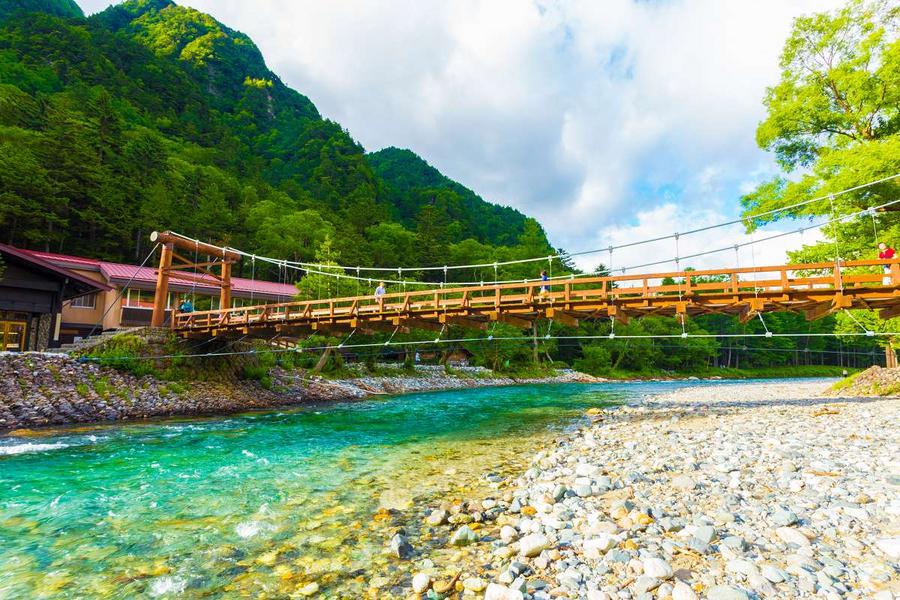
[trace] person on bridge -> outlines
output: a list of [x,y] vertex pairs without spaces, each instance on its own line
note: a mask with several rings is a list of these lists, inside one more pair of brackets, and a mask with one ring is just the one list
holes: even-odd
[[194,312],[194,306],[189,298],[185,298],[185,299],[179,306],[179,312],[186,313],[190,313]]
[[[878,259],[887,260],[895,258],[896,254],[895,250],[884,242],[878,244],[879,252]],[[891,278],[889,277],[891,268],[888,264],[883,266],[883,272],[887,276],[883,278],[883,285],[891,285]]]
[[[546,270],[541,270],[541,281],[545,283],[549,281],[549,278]],[[540,289],[540,294],[543,295],[549,292],[550,288],[546,285],[542,285]]]
[[386,289],[385,284],[384,282],[380,282],[375,291],[374,295],[376,299],[381,297],[385,295],[386,293]]

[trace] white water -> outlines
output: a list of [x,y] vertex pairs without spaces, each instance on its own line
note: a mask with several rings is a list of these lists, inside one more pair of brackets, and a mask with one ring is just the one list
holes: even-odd
[[13,455],[30,453],[45,452],[52,450],[60,449],[69,447],[69,444],[59,443],[42,444],[40,443],[23,443],[6,446],[0,446],[0,455]]

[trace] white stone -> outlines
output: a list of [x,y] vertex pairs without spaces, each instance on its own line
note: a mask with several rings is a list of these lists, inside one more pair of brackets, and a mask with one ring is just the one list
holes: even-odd
[[520,554],[525,557],[534,557],[538,555],[544,550],[550,547],[550,542],[546,536],[538,534],[532,534],[524,537],[520,540]]
[[508,544],[514,541],[518,538],[518,531],[513,527],[508,525],[504,525],[500,531],[500,536],[503,541]]
[[685,475],[678,475],[671,480],[671,485],[677,489],[686,490],[691,490],[695,489],[697,485],[695,481],[689,476]]
[[468,578],[463,581],[463,585],[464,589],[473,592],[481,592],[485,590],[487,586],[487,582],[482,579],[472,577],[474,578]]
[[522,592],[494,583],[490,583],[487,587],[485,593],[484,600],[525,600]]
[[727,572],[741,574],[747,576],[758,573],[757,567],[750,561],[743,559],[735,559],[728,561],[725,568]]
[[302,597],[309,597],[314,595],[318,593],[319,589],[319,583],[313,582],[297,590],[296,594]]
[[671,595],[672,600],[699,600],[697,595],[690,586],[683,582],[677,581],[674,585]]
[[885,554],[891,558],[896,559],[900,558],[900,537],[894,537],[892,538],[883,538],[875,541],[875,546]]
[[432,581],[431,576],[425,573],[417,573],[412,580],[412,588],[414,592],[420,594],[426,591],[429,587]]
[[643,572],[647,576],[661,579],[667,579],[672,576],[674,569],[664,560],[657,557],[652,557],[642,560]]
[[732,586],[724,585],[718,585],[709,589],[707,593],[707,600],[749,600],[749,595],[745,592]]
[[595,474],[599,470],[596,466],[586,463],[580,463],[575,467],[575,472],[576,476],[583,477],[589,477]]
[[604,534],[599,535],[585,540],[583,544],[584,553],[587,558],[597,559],[601,558],[604,554],[615,546],[616,541],[612,536]]
[[793,544],[803,547],[806,546],[810,546],[810,542],[808,538],[796,528],[788,527],[780,527],[775,530],[778,537],[786,543]]
[[784,581],[784,574],[781,569],[779,569],[771,565],[764,565],[761,570],[761,574],[769,581],[773,583],[779,583]]

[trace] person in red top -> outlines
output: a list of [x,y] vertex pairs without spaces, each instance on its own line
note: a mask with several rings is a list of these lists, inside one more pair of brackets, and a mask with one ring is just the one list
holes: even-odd
[[[879,252],[878,258],[884,260],[892,259],[895,257],[896,253],[894,249],[883,242],[878,244]],[[884,265],[883,270],[885,275],[890,275],[891,269],[889,265]],[[884,285],[891,285],[891,279],[889,276],[882,279]]]

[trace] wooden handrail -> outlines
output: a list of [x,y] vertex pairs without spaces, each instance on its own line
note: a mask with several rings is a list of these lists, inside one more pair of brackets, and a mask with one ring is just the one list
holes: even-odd
[[[843,285],[875,282],[880,283],[883,274],[845,274],[846,269],[890,265],[891,272],[900,275],[900,257],[886,260],[881,259],[747,267],[690,271],[685,270],[646,274],[614,275],[544,281],[538,279],[519,282],[389,293],[378,297],[370,295],[287,302],[175,314],[172,323],[173,328],[210,326],[213,316],[226,323],[240,320],[249,325],[253,317],[258,322],[279,321],[299,312],[300,318],[340,317],[364,314],[400,315],[404,312],[492,306],[498,309],[504,301],[528,304],[546,300],[570,302],[574,299],[601,298],[606,299],[665,296],[680,293],[687,295],[722,294],[740,294],[742,289],[765,290],[785,290],[800,286],[810,289],[831,284],[838,290]],[[776,273],[776,278],[761,280],[741,280],[740,274]],[[797,271],[831,271],[833,275],[791,277]],[[667,278],[682,280],[670,285],[650,285],[651,280],[662,280]],[[721,281],[695,282],[702,277],[722,277]],[[550,292],[538,293],[539,287],[550,287]],[[635,281],[638,285],[620,285]],[[503,294],[512,291],[519,291],[515,294]]]

